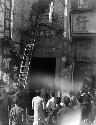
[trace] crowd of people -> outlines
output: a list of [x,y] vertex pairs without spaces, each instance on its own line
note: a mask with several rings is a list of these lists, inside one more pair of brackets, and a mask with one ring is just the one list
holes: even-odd
[[[31,124],[36,125],[90,125],[94,124],[95,119],[96,115],[96,110],[95,97],[94,99],[90,92],[78,92],[80,93],[76,96],[70,94],[70,96],[65,96],[61,98],[61,97],[56,96],[54,91],[53,91],[49,93],[49,96],[46,100],[46,91],[43,89],[39,89],[41,90],[37,91],[37,95],[32,99],[32,108],[34,112],[34,116],[33,123]],[[26,113],[24,109],[19,105],[20,103],[19,104],[20,98],[19,100],[18,94],[17,94],[14,100],[15,104],[10,111],[9,121],[9,125],[27,125],[26,120]]]
[[60,97],[55,97],[55,93],[53,92],[52,92],[50,97],[48,101],[46,103],[44,96],[45,98],[45,93],[43,89],[42,91],[38,92],[38,94],[37,96],[33,98],[32,103],[32,107],[34,110],[34,120],[33,125],[46,125],[44,124],[51,125],[82,125],[80,124],[87,125],[92,125],[95,120],[96,112],[95,101],[93,97],[90,92],[84,93],[85,92],[80,92],[76,97],[72,95],[69,96],[71,97],[65,96],[61,99]]

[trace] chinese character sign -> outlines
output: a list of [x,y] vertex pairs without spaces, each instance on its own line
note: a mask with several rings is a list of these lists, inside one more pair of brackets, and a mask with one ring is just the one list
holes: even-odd
[[2,58],[2,68],[3,74],[2,78],[3,76],[3,81],[7,84],[9,84],[10,77],[9,73],[10,74],[11,60],[12,60],[11,57],[11,50],[9,45],[5,44],[3,44]]
[[88,39],[77,39],[75,42],[76,48],[75,52],[76,50],[76,60],[80,61],[89,62],[96,59],[93,58],[95,57],[94,52],[94,42],[92,40]]
[[11,75],[10,73],[10,78],[15,82],[19,81],[18,80],[18,78],[20,70],[20,59],[18,58],[19,57],[14,54],[12,54],[11,59],[10,66],[11,64],[10,71]]
[[4,68],[9,69],[9,63],[11,60],[11,58],[5,58],[3,59],[4,67]]
[[36,34],[37,37],[42,37],[46,36],[47,37],[51,37],[55,36],[55,33],[52,29],[51,31],[47,30],[39,30],[41,31],[37,31]]
[[6,0],[5,3],[6,7],[5,7],[4,20],[4,38],[6,39],[10,39],[11,37],[11,7],[12,1],[10,0]]
[[[18,56],[15,55],[12,51],[12,49],[10,53],[10,51],[7,51],[10,49],[6,49],[7,50],[5,54],[5,49],[4,49],[3,53],[2,64],[3,62],[2,69],[4,74],[3,77],[3,81],[7,83],[5,84],[9,84],[11,82],[9,81],[17,82],[19,74],[20,68],[20,58],[19,60]],[[6,48],[8,47],[4,47]]]
[[0,72],[2,69],[2,55],[0,55]]
[[[19,72],[18,74],[19,68],[19,64],[20,58],[18,61],[18,58],[15,54],[10,44],[11,38],[11,10],[12,0],[3,0],[4,2],[4,6],[5,4],[4,9],[4,22],[3,20],[4,26],[3,25],[4,29],[4,33],[3,31],[4,35],[4,41],[2,43],[2,67],[3,75],[2,73],[3,77],[2,75],[3,80],[6,84],[7,85],[11,83],[10,81],[15,82],[13,81],[17,80],[18,76]],[[1,25],[0,25],[1,27],[3,26]],[[2,8],[3,10],[3,5]]]
[[93,9],[94,8],[95,10],[96,6],[96,0],[71,0],[72,11],[73,10],[80,10],[89,9]]
[[8,84],[9,84],[10,74],[11,73],[4,73],[3,77],[3,81]]
[[0,38],[4,38],[4,1],[2,0],[0,0]]
[[11,48],[8,46],[4,46],[3,54],[7,55],[11,55],[10,50],[11,52]]
[[88,20],[87,21],[87,16],[83,16],[81,15],[79,16],[78,16],[76,20],[77,22],[75,26],[79,31],[83,32],[87,32],[87,26],[86,28],[87,24]]
[[71,17],[72,21],[71,19],[72,25],[71,24],[72,28],[71,26],[71,32],[74,33],[96,33],[96,26],[95,28],[96,22],[96,12],[91,12],[87,13],[78,13],[72,14],[72,19]]
[[82,9],[86,9],[90,8],[90,5],[92,1],[90,0],[78,0],[78,10],[79,8]]

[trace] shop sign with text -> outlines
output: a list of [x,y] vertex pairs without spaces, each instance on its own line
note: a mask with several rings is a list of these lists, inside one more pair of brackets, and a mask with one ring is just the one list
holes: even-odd
[[76,42],[76,59],[79,61],[85,61],[89,62],[93,60],[94,56],[94,43],[89,39],[84,39],[86,40],[82,39],[78,39],[74,42]]
[[1,0],[0,5],[0,38],[4,38],[4,2]]
[[[91,9],[92,7],[95,8],[96,4],[95,0],[71,0],[71,4],[72,10],[78,10]],[[93,5],[94,5],[94,6],[93,7]]]
[[72,19],[71,21],[72,23],[71,27],[72,25],[71,29],[71,33],[73,34],[80,33],[96,33],[96,12],[87,12],[89,13],[85,12],[87,13],[76,13],[72,14],[71,18],[72,16],[71,20]]
[[6,5],[5,9],[4,18],[4,39],[6,40],[10,40],[11,36],[11,9],[12,1],[10,0],[6,0],[5,6]]

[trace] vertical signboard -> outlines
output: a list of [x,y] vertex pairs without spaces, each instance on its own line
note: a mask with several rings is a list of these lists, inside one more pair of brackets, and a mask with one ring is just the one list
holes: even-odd
[[72,79],[73,67],[73,63],[69,63],[68,65],[68,61],[64,60],[64,58],[61,59],[63,59],[61,65],[61,90],[64,91],[68,92],[72,90]]
[[74,76],[74,84],[75,82],[77,86],[78,84],[80,89],[85,89],[85,87],[90,88],[91,88],[92,82],[92,63],[87,63],[89,62],[85,63],[87,62],[77,62],[79,63],[75,63]]
[[14,51],[10,44],[13,42],[11,37],[11,28],[12,30],[11,25],[11,18],[12,0],[5,0],[5,9],[4,13],[5,11],[4,16],[4,35],[3,50],[3,59],[2,57],[3,61],[2,59],[3,67],[3,81],[8,85],[9,83],[12,84],[15,82],[16,84],[18,77],[19,73],[19,69],[20,65],[19,66],[20,59],[16,54],[15,52],[14,54]]
[[11,11],[12,1],[10,0],[5,0],[5,6],[6,4],[5,9],[4,23],[4,39],[5,41],[3,42],[6,42],[6,40],[10,40],[11,38]]
[[91,39],[87,39],[81,38],[83,39],[77,39],[75,40],[76,52],[76,60],[78,61],[91,62],[93,61],[91,60],[95,60],[94,57],[95,57],[94,54],[95,49],[94,46],[94,41]]
[[11,55],[11,51],[9,41],[10,43],[11,37],[11,5],[12,3],[11,2],[13,1],[9,0],[5,0],[4,3],[4,35],[3,50],[3,55],[2,62],[3,76],[3,81],[8,84],[9,84],[10,70]]
[[2,48],[3,50],[2,45],[4,37],[4,0],[0,0],[0,81],[2,78]]
[[4,88],[7,87],[8,89],[9,83],[12,83],[17,80],[17,78],[19,74],[18,71],[19,73],[19,67],[18,69],[20,60],[18,57],[18,56],[15,55],[14,50],[12,50],[12,48],[10,44],[11,38],[11,14],[12,4],[12,0],[0,0],[0,80],[3,80],[0,82],[0,86],[4,85],[3,86]]
[[4,3],[0,3],[0,38],[4,38]]

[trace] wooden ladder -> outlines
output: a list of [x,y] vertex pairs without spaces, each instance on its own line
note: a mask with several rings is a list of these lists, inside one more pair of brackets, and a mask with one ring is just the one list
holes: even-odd
[[19,85],[22,84],[24,88],[25,87],[27,86],[27,82],[26,82],[29,70],[30,63],[33,52],[34,46],[34,44],[27,44],[25,48],[23,58],[21,63],[19,76],[18,83]]

